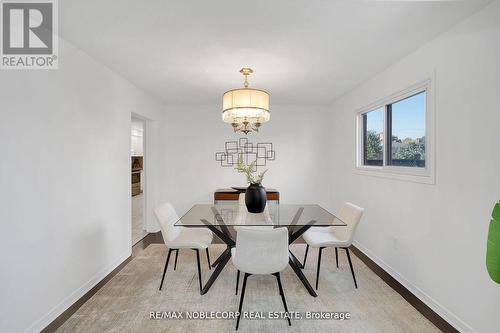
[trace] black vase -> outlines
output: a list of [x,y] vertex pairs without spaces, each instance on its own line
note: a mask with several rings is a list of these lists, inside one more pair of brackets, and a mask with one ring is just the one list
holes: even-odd
[[253,213],[262,213],[265,208],[267,199],[266,195],[266,191],[264,187],[260,184],[250,184],[246,190],[245,198],[245,202],[248,212]]

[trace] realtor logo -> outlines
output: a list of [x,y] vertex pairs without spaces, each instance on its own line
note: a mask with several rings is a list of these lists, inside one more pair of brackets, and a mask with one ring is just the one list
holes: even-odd
[[2,22],[1,27],[2,31],[1,54],[0,69],[57,69],[58,65],[58,56],[57,15],[56,0],[34,1],[9,1],[5,0],[1,2],[1,16]]

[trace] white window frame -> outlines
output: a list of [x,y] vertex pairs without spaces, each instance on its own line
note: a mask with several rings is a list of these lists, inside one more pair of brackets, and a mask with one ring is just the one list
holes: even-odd
[[[435,129],[434,104],[433,80],[428,79],[362,108],[356,111],[356,155],[355,168],[354,172],[358,174],[374,176],[428,184],[435,184]],[[387,118],[386,106],[417,94],[424,91],[426,92],[425,129],[426,142],[425,143],[425,168],[413,167],[406,167],[386,165],[387,157],[386,155],[387,151],[386,143]],[[384,135],[383,156],[383,166],[368,166],[363,164],[363,114],[380,108],[384,109],[384,118],[383,131]]]

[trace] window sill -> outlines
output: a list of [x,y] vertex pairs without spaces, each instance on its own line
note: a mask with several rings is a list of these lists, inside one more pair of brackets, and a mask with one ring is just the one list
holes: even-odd
[[360,175],[370,176],[389,179],[418,183],[433,185],[435,184],[435,177],[433,173],[429,172],[429,170],[407,170],[399,168],[387,168],[377,167],[363,166],[359,166],[354,169],[353,173]]

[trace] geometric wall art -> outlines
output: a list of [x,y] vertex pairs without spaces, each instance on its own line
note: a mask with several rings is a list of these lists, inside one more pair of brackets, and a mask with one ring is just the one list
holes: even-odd
[[248,141],[248,138],[241,137],[238,141],[229,141],[225,142],[224,151],[216,152],[215,155],[215,160],[219,162],[222,167],[233,167],[237,164],[239,156],[242,156],[244,162],[248,165],[255,161],[254,167],[253,171],[257,171],[258,167],[266,166],[267,161],[271,161],[275,160],[276,154],[272,143],[259,143],[255,144]]

